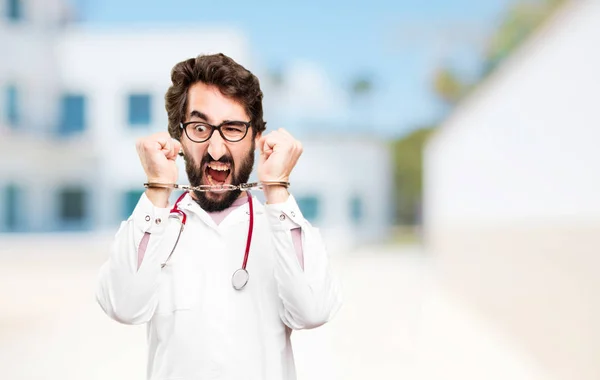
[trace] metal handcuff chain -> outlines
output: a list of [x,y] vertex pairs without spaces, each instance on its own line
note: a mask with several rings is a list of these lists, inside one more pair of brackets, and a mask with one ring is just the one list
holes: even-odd
[[144,183],[144,188],[160,188],[175,189],[189,191],[207,192],[224,191],[232,191],[236,190],[247,191],[255,189],[262,189],[266,186],[283,186],[287,188],[290,186],[290,182],[280,181],[264,181],[260,182],[243,183],[238,185],[225,184],[223,185],[201,185],[197,186],[173,184],[157,183],[154,182]]

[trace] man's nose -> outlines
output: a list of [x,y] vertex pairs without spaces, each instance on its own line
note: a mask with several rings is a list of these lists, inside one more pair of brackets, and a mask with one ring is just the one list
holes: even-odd
[[209,146],[208,147],[208,152],[215,161],[218,161],[221,157],[225,155],[227,151],[227,147],[226,146],[225,141],[220,134],[218,130],[214,130],[212,135],[208,142]]

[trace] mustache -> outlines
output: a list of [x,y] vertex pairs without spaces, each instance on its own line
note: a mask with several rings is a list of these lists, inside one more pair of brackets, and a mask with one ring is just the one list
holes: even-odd
[[[232,157],[229,155],[225,155],[220,158],[216,161],[207,151],[202,158],[198,166],[198,168],[202,168],[205,164],[207,164],[211,162],[217,162],[225,164],[230,164],[231,167],[233,167],[234,162]],[[195,164],[196,162],[193,158],[189,158],[184,155],[185,154],[180,153],[181,156],[187,161],[191,161],[192,164]]]
[[201,165],[206,163],[213,162],[217,162],[225,164],[233,164],[233,160],[231,156],[229,155],[225,155],[216,160],[207,152],[203,157],[201,161]]
[[[229,154],[222,156],[219,160],[215,160],[210,154],[211,153],[206,152],[202,159],[200,163],[200,166],[210,162],[217,162],[225,164],[233,164],[233,159]],[[178,151],[178,155],[182,157],[187,161],[187,156],[185,155],[183,150]]]

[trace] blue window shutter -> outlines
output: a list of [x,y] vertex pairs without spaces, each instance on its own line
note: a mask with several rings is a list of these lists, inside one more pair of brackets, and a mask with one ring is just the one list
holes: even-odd
[[82,222],[86,217],[86,194],[84,189],[76,188],[66,188],[61,190],[59,194],[60,216],[61,221],[66,222]]
[[148,94],[130,94],[128,100],[128,119],[129,125],[134,126],[146,126],[151,124],[151,96]]
[[6,89],[6,121],[9,126],[18,126],[20,122],[20,117],[19,96],[17,87],[13,85],[9,85]]
[[364,212],[362,199],[358,196],[354,196],[350,201],[350,214],[352,221],[356,224],[360,224],[363,218]]
[[123,219],[127,219],[132,213],[140,198],[145,190],[129,190],[124,193],[123,205],[124,205],[122,216],[123,216]]
[[320,203],[318,198],[315,196],[303,196],[296,198],[297,203],[304,217],[311,222],[314,222],[319,216]]
[[7,3],[7,13],[6,11],[7,16],[10,21],[18,21],[22,20],[23,16],[23,5],[21,0],[8,0]]
[[5,225],[7,231],[13,231],[17,230],[18,226],[18,219],[20,194],[19,189],[16,185],[12,184],[5,187]]
[[61,112],[60,135],[67,135],[80,132],[85,131],[86,115],[86,100],[83,95],[75,94],[67,94],[62,96]]

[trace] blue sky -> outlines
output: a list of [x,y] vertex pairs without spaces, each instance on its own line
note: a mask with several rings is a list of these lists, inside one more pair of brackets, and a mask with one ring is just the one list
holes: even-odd
[[430,91],[429,80],[432,70],[441,62],[452,62],[470,73],[477,67],[477,47],[481,45],[482,37],[490,32],[512,0],[471,0],[337,1],[306,0],[302,2],[254,1],[229,0],[224,2],[183,0],[160,1],[142,0],[75,0],[80,10],[80,16],[84,21],[96,24],[139,24],[230,25],[245,32],[249,38],[254,55],[269,67],[278,68],[297,60],[308,60],[318,63],[337,86],[346,90],[357,75],[367,75],[373,78],[374,88],[369,100],[361,106],[369,109],[363,113],[383,136],[397,136],[416,126],[433,122],[441,116],[442,108]]

